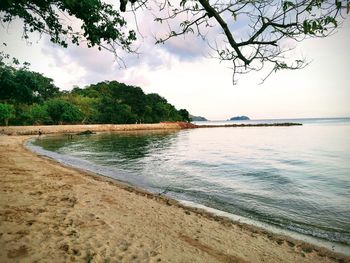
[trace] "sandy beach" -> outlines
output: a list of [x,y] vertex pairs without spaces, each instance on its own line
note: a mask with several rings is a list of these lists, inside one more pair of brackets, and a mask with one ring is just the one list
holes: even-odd
[[227,219],[211,215],[203,211],[184,207],[174,201],[161,196],[156,196],[123,184],[73,168],[63,166],[52,160],[36,155],[25,148],[23,144],[31,136],[12,136],[2,135],[0,141],[0,262],[350,262],[350,258],[286,237],[275,235],[251,226],[235,223]]
[[133,131],[156,130],[176,130],[184,128],[192,128],[197,126],[189,123],[179,122],[163,122],[165,123],[143,124],[91,124],[87,125],[83,124],[73,125],[48,125],[26,126],[0,126],[0,134],[7,135],[38,135],[39,133],[44,134],[70,134],[82,132],[86,131],[97,132],[125,131]]

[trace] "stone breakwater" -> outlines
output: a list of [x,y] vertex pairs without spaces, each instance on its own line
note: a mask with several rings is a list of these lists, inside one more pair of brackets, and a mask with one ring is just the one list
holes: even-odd
[[4,126],[0,127],[0,135],[28,135],[51,134],[63,134],[82,133],[87,131],[95,133],[96,132],[121,131],[131,131],[154,130],[162,130],[183,129],[198,128],[237,127],[258,127],[281,126],[290,126],[303,125],[299,123],[270,123],[248,124],[238,124],[216,125],[196,125],[191,123],[181,122],[161,122],[163,123],[145,124],[91,124],[87,125],[83,124],[79,125],[56,125],[34,126]]
[[194,125],[178,122],[171,123],[144,124],[101,124],[79,125],[57,125],[35,126],[16,126],[0,127],[0,134],[7,135],[28,135],[49,134],[80,133],[88,130],[92,132],[124,131],[152,130],[165,130],[178,129],[191,128],[196,125]]

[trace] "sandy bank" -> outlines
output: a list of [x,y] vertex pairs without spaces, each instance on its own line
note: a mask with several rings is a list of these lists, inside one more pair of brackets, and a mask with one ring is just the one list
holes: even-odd
[[224,127],[228,128],[237,127],[259,127],[282,126],[297,126],[303,124],[297,123],[269,123],[247,124],[237,124],[215,125],[196,125],[191,123],[183,122],[161,122],[163,123],[145,124],[99,124],[65,125],[57,125],[35,126],[0,126],[0,135],[36,135],[40,133],[43,134],[74,133],[78,133],[86,131],[96,132],[119,131],[131,131],[154,130],[170,130],[177,129],[200,128],[213,128]]
[[83,132],[87,130],[94,132],[119,131],[123,131],[152,130],[169,130],[174,129],[191,128],[186,123],[178,122],[170,122],[168,123],[144,124],[106,124],[74,125],[57,125],[35,126],[0,126],[0,134],[9,135],[35,135],[39,133],[39,129],[42,134],[70,133],[76,133]]
[[0,136],[0,262],[213,262],[350,262],[349,258],[291,239],[274,235],[258,229],[237,224],[201,211],[183,208],[174,201],[161,197],[152,195],[118,183],[71,168],[61,166],[55,162],[38,156],[23,147],[23,142],[29,136]]

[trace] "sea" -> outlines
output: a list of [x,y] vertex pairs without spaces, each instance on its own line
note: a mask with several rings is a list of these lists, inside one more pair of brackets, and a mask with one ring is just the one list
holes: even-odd
[[290,122],[302,123],[302,126],[252,127],[223,127],[190,129],[174,131],[154,131],[108,132],[89,135],[76,135],[71,138],[66,135],[46,136],[28,141],[28,147],[37,153],[51,157],[65,164],[77,167],[136,186],[157,194],[162,194],[180,201],[185,205],[199,207],[244,223],[253,224],[271,231],[284,234],[349,255],[350,251],[350,118],[319,118],[315,119],[294,119],[196,122],[197,125],[211,125],[239,123],[267,123]]

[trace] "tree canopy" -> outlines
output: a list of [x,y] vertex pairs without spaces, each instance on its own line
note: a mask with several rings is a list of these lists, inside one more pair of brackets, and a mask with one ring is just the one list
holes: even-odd
[[[3,23],[10,22],[17,17],[21,19],[24,23],[23,38],[28,39],[30,33],[35,31],[49,35],[52,42],[67,48],[69,42],[78,45],[82,42],[85,42],[90,48],[96,45],[100,48],[104,48],[115,52],[119,48],[132,52],[130,46],[132,41],[136,39],[135,31],[127,29],[125,20],[113,6],[98,0],[70,1],[72,0],[50,0],[46,1],[38,0],[6,0],[0,2],[1,20]],[[69,17],[75,17],[80,25],[77,29],[72,21]]]
[[[120,3],[119,9],[100,0],[71,1],[67,0],[51,0],[47,1],[35,0],[6,0],[0,2],[1,22],[10,22],[18,16],[24,23],[24,38],[28,38],[29,33],[35,31],[49,35],[52,42],[56,43],[65,47],[71,42],[78,45],[84,41],[89,47],[96,46],[110,50],[119,58],[118,51],[122,49],[134,53],[133,43],[136,39],[136,32],[127,25],[127,19],[123,12],[133,11],[136,17],[150,10],[152,14],[149,18],[167,26],[169,32],[158,39],[155,43],[163,43],[172,38],[188,34],[194,34],[204,39],[211,33],[217,36],[210,45],[219,59],[232,62],[234,73],[245,73],[251,70],[260,70],[267,64],[273,65],[272,71],[283,69],[296,69],[305,66],[305,60],[298,58],[291,61],[286,54],[293,46],[284,44],[289,40],[300,41],[308,37],[325,37],[332,31],[350,10],[349,0],[228,0],[222,1],[200,0],[183,0],[179,1],[161,0],[113,0]],[[77,20],[80,27],[74,26]]]
[[6,126],[8,125],[9,118],[10,119],[14,117],[14,109],[13,105],[11,105],[4,103],[0,103],[0,121],[4,121]]
[[188,111],[184,109],[178,110],[165,99],[157,94],[145,94],[140,87],[129,86],[125,84],[114,81],[107,81],[96,84],[90,85],[84,88],[75,87],[70,91],[61,91],[53,84],[52,79],[46,77],[36,72],[33,72],[26,68],[10,66],[0,62],[0,121],[6,125],[10,124],[15,125],[56,124],[95,123],[113,123],[117,124],[136,123],[155,123],[165,121],[189,121],[189,116]]
[[23,68],[19,69],[12,67],[3,65],[5,66],[0,66],[0,100],[12,101],[18,103],[40,103],[55,95],[59,94],[59,89],[53,84],[53,80],[49,78],[45,77],[41,74],[36,72],[32,72],[27,70]]

